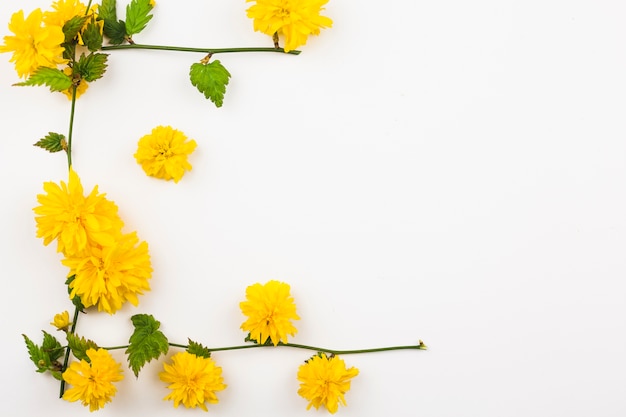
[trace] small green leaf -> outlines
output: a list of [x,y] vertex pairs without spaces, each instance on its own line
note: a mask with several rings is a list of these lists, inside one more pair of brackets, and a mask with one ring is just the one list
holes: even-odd
[[105,20],[117,21],[116,7],[116,0],[103,0],[98,8],[98,15],[101,19]]
[[26,81],[15,84],[17,86],[35,86],[45,85],[49,87],[51,91],[61,91],[66,90],[71,87],[72,81],[71,77],[67,75],[60,70],[55,68],[39,67]]
[[37,372],[42,373],[48,369],[50,365],[50,360],[48,355],[37,345],[25,335],[23,334],[25,341],[29,354],[30,359],[34,363],[37,368]]
[[187,352],[195,355],[199,357],[210,358],[211,354],[210,350],[199,343],[195,342],[190,339],[188,339],[188,345]]
[[[84,312],[85,308],[80,297],[78,295],[74,296],[71,300],[74,305],[79,311]],[[72,294],[72,289],[70,285],[74,280],[75,279],[75,275],[70,275],[65,282],[66,285],[68,285],[68,294]]]
[[126,10],[126,32],[128,36],[131,36],[139,33],[144,30],[146,26],[153,16],[150,13],[153,7],[150,3],[150,0],[132,0],[130,4],[127,5]]
[[85,360],[90,363],[90,360],[86,353],[90,348],[98,349],[97,344],[93,341],[68,332],[67,335],[68,346],[69,346],[74,356],[79,360]]
[[108,55],[100,53],[91,53],[86,56],[82,54],[75,66],[74,70],[81,75],[81,78],[89,82],[93,81],[102,77],[105,72],[106,72]]
[[64,135],[52,132],[49,132],[49,134],[34,144],[34,145],[42,148],[52,153],[58,152],[67,149],[67,143]]
[[82,34],[83,43],[87,47],[89,51],[94,52],[101,49],[103,42],[103,35],[100,30],[100,26],[92,16],[92,19],[87,25],[85,29]]
[[129,340],[129,346],[126,351],[128,358],[129,365],[137,378],[141,368],[153,359],[157,359],[162,354],[166,354],[169,349],[168,338],[159,330],[160,324],[152,315],[142,314],[138,314],[131,317],[132,322],[135,329]]
[[207,64],[201,63],[195,63],[191,66],[190,73],[190,78],[191,82],[206,98],[211,100],[217,107],[222,107],[224,96],[231,75],[221,63],[218,59]]
[[63,25],[63,32],[65,36],[65,42],[70,43],[79,33],[82,28],[89,17],[87,16],[74,16]]
[[99,11],[99,18],[104,20],[103,32],[106,37],[108,37],[111,44],[116,45],[123,43],[127,35],[125,22],[121,20],[118,20],[116,10],[116,0],[103,0],[98,9]]
[[47,354],[51,362],[52,362],[64,355],[64,348],[56,338],[47,332],[43,331],[44,337],[41,349]]

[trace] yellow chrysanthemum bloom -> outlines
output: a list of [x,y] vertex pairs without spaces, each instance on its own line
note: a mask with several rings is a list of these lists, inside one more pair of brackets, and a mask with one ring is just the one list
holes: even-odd
[[173,179],[176,183],[182,178],[186,170],[191,170],[192,166],[187,160],[187,156],[193,152],[197,145],[194,139],[187,141],[186,135],[182,132],[169,126],[156,126],[151,133],[140,138],[137,151],[134,156],[147,175],[167,180]]
[[90,246],[82,253],[67,257],[61,262],[70,268],[69,276],[76,276],[69,285],[71,298],[79,296],[84,307],[97,306],[98,310],[113,314],[127,301],[136,306],[138,305],[138,296],[151,289],[148,281],[151,277],[152,269],[147,242],[140,242],[135,232],[120,237],[113,246],[102,246],[96,245]]
[[[88,14],[87,6],[78,0],[58,0],[52,4],[52,11],[48,11],[44,12],[43,20],[46,25],[52,25],[62,27],[71,19],[78,16],[82,17]],[[90,21],[88,18],[85,22],[78,36],[78,42],[80,45],[84,45],[81,35],[82,31],[86,28]],[[90,14],[94,16],[96,15],[97,5],[93,5],[89,10]],[[100,22],[101,32],[104,22]]]
[[38,195],[37,200],[41,204],[33,209],[36,215],[35,219],[37,224],[37,237],[44,238],[44,246],[58,238],[58,251],[68,255],[76,254],[95,244],[105,246],[113,245],[121,233],[123,223],[118,214],[117,205],[105,198],[105,194],[99,194],[97,185],[86,198],[83,193],[83,188],[79,177],[74,170],[70,170],[68,184],[62,181],[58,184],[51,182],[44,183],[45,194]]
[[195,355],[186,351],[177,353],[171,358],[172,364],[164,363],[164,371],[159,374],[161,381],[168,383],[168,388],[172,390],[163,400],[173,400],[176,409],[181,403],[188,408],[194,408],[199,407],[205,411],[209,411],[204,403],[219,403],[215,392],[223,390],[227,387],[223,382],[221,367],[216,366],[215,362],[211,358],[207,358]]
[[63,311],[63,312],[55,315],[52,322],[50,324],[57,328],[59,330],[67,330],[68,326],[72,323],[70,321],[69,312],[67,311]]
[[321,28],[332,27],[332,19],[319,15],[328,0],[245,0],[249,2],[253,1],[257,3],[247,9],[247,16],[253,19],[253,29],[271,36],[284,34],[285,41],[284,50],[288,52],[306,44],[307,39],[309,35],[318,35]]
[[4,36],[4,45],[0,45],[0,52],[14,52],[9,62],[14,62],[18,76],[26,78],[40,67],[47,67],[54,68],[58,65],[66,62],[62,56],[64,49],[61,45],[65,39],[61,26],[50,25],[42,26],[42,20],[43,14],[41,9],[34,9],[25,20],[22,9],[12,15],[9,25],[9,29],[16,36]]
[[90,411],[95,411],[103,407],[106,403],[111,401],[117,390],[113,383],[123,380],[121,364],[115,361],[107,350],[101,348],[97,350],[90,348],[86,353],[90,360],[90,363],[83,359],[79,362],[72,362],[62,376],[65,381],[73,387],[64,392],[63,399],[72,402],[80,400],[84,406],[89,406]]
[[350,380],[359,374],[359,370],[353,367],[346,369],[345,362],[336,356],[327,357],[323,352],[322,354],[313,357],[300,367],[296,378],[301,382],[298,394],[309,401],[307,410],[313,406],[317,409],[321,406],[326,407],[329,412],[334,414],[338,409],[339,404],[346,406],[344,395],[350,388]]
[[269,338],[275,347],[279,342],[288,343],[287,334],[294,336],[297,330],[289,320],[299,320],[293,298],[290,294],[290,286],[285,283],[272,280],[263,285],[258,283],[246,288],[247,301],[241,302],[240,306],[242,313],[249,318],[241,325],[241,329],[250,332],[250,338],[260,344],[264,344]]

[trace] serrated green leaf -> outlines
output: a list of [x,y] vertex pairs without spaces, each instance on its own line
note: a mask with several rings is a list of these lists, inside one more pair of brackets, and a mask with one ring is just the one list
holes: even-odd
[[116,0],[102,0],[102,1],[98,8],[98,15],[101,19],[108,20],[117,21],[116,4]]
[[206,358],[210,358],[211,354],[210,350],[202,345],[202,344],[195,342],[190,339],[188,339],[188,343],[187,352],[193,354],[197,356]]
[[49,132],[49,134],[34,144],[34,145],[44,149],[52,153],[62,151],[67,149],[67,143],[64,135],[52,132]]
[[50,362],[52,362],[64,355],[64,348],[56,338],[47,332],[43,331],[44,337],[41,349],[48,355]]
[[228,85],[231,75],[221,63],[218,59],[207,64],[199,63],[194,63],[190,69],[190,78],[191,82],[206,98],[211,100],[217,107],[222,107],[224,97],[226,90],[226,85]]
[[139,33],[144,30],[146,26],[153,16],[150,13],[153,7],[150,3],[150,0],[132,0],[130,4],[127,5],[126,10],[126,32],[128,36],[131,36]]
[[63,32],[65,36],[65,42],[70,43],[79,33],[82,28],[89,17],[87,16],[74,16],[63,25]]
[[72,83],[71,77],[67,75],[60,70],[55,68],[39,67],[26,81],[15,84],[17,86],[38,86],[45,85],[49,87],[51,91],[62,91],[71,87]]
[[87,55],[82,54],[78,61],[75,63],[74,71],[81,75],[81,78],[89,82],[91,82],[102,77],[105,72],[106,72],[108,55],[100,53],[91,53]]
[[92,19],[87,25],[81,35],[83,40],[84,45],[88,48],[89,51],[94,52],[99,50],[102,48],[103,40],[103,35],[100,29],[100,26],[92,16]]
[[160,324],[152,315],[144,314],[139,314],[131,317],[131,320],[135,329],[129,340],[129,346],[126,351],[128,358],[129,365],[137,378],[141,368],[153,359],[157,359],[162,354],[166,354],[169,349],[168,338],[159,330]]
[[127,35],[125,22],[121,20],[118,20],[116,10],[116,0],[103,0],[98,9],[99,11],[99,18],[104,20],[103,32],[111,44],[116,45],[123,43]]
[[93,341],[68,332],[67,335],[68,346],[69,346],[71,350],[73,355],[79,360],[85,360],[90,363],[90,360],[86,353],[89,348],[98,349],[97,344]]
[[25,341],[31,361],[34,363],[37,368],[37,372],[41,373],[46,371],[50,364],[50,360],[48,355],[36,344],[25,335],[23,333],[23,337]]
[[[71,300],[73,304],[79,311],[84,312],[85,308],[80,297],[78,295],[74,297]],[[75,279],[75,275],[72,275],[66,279],[65,283],[68,287],[68,294],[72,294],[72,289],[70,285],[73,281]]]

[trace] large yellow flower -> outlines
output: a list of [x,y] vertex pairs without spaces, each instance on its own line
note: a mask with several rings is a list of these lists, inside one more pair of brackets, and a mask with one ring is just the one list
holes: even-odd
[[194,139],[187,141],[186,135],[182,132],[169,126],[158,126],[153,129],[151,133],[140,138],[137,151],[134,156],[147,175],[168,180],[173,179],[176,183],[181,179],[187,169],[191,171],[192,167],[187,160],[187,156],[193,152],[197,145]]
[[272,280],[263,285],[258,283],[248,287],[246,291],[246,301],[240,303],[241,310],[248,318],[240,327],[245,331],[250,332],[250,338],[260,344],[264,344],[269,338],[275,347],[280,342],[288,343],[287,334],[294,336],[297,330],[290,321],[299,319],[294,301],[290,294],[290,285]]
[[83,359],[79,362],[73,362],[63,374],[63,379],[73,387],[69,389],[63,394],[63,399],[72,402],[80,400],[84,406],[89,406],[90,411],[95,411],[103,407],[106,403],[111,401],[117,390],[113,383],[123,380],[121,365],[115,361],[107,350],[89,348],[86,353],[90,360],[90,363]]
[[0,52],[14,52],[9,62],[14,62],[19,77],[27,77],[40,67],[48,67],[53,68],[66,62],[62,56],[64,49],[61,45],[65,39],[61,26],[53,25],[42,26],[42,9],[34,9],[25,20],[23,9],[12,15],[9,25],[9,29],[16,36],[4,36],[4,45],[0,45]]
[[216,366],[215,362],[211,358],[207,358],[195,355],[186,351],[175,354],[172,358],[172,365],[164,363],[164,372],[159,373],[159,378],[164,382],[169,383],[168,388],[172,390],[164,399],[173,401],[176,408],[182,403],[186,408],[194,408],[199,407],[205,411],[209,411],[204,403],[218,403],[218,399],[215,393],[226,388],[221,375],[222,371],[221,367]]
[[62,181],[58,184],[51,182],[44,183],[45,194],[38,195],[37,200],[41,204],[33,209],[36,215],[35,219],[37,224],[37,237],[43,238],[45,246],[58,238],[57,250],[67,255],[74,255],[84,250],[91,245],[98,245],[109,246],[114,244],[116,240],[121,234],[123,223],[118,214],[117,206],[105,198],[105,194],[99,194],[97,185],[87,197],[84,196],[80,178],[74,170],[70,170],[68,184]]
[[284,35],[285,41],[284,50],[287,52],[305,44],[309,35],[318,35],[321,28],[332,27],[332,19],[319,15],[328,0],[245,0],[249,2],[253,1],[257,3],[247,9],[247,16],[253,19],[253,29],[271,36],[275,34]]
[[138,296],[151,289],[148,281],[151,277],[152,270],[147,242],[140,242],[135,232],[121,236],[113,246],[101,246],[97,245],[89,246],[86,250],[79,254],[65,258],[62,263],[70,268],[69,276],[76,275],[69,285],[71,290],[70,299],[79,296],[84,307],[97,306],[98,310],[114,314],[127,301],[136,306],[138,305]]
[[339,404],[346,406],[344,395],[350,388],[350,380],[359,374],[359,370],[353,367],[347,369],[343,360],[336,356],[328,357],[323,353],[311,358],[304,364],[300,366],[297,376],[298,380],[301,382],[298,394],[309,401],[307,410],[313,406],[317,409],[321,406],[326,407],[329,412],[334,414],[337,411]]

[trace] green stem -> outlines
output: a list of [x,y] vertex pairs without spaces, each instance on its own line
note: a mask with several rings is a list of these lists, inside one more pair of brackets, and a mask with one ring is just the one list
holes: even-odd
[[[75,309],[72,323],[70,333],[74,334],[76,327],[80,311],[77,306]],[[69,346],[66,349],[64,360],[61,371],[61,375],[67,368],[67,367],[71,350]],[[65,380],[61,379],[60,389],[60,393],[59,397],[62,398],[65,391]]]
[[298,50],[293,50],[286,53],[283,48],[259,47],[222,48],[196,48],[186,47],[170,46],[156,45],[138,44],[134,44],[127,44],[119,45],[103,46],[101,50],[139,49],[173,51],[188,52],[193,52],[211,54],[228,53],[251,52],[274,52],[285,53],[294,55],[298,55],[302,52]]
[[[395,346],[374,348],[347,350],[343,350],[331,349],[306,345],[290,343],[284,343],[280,342],[277,346],[282,346],[301,349],[309,350],[337,355],[341,355],[378,352],[397,350],[426,350],[427,348],[425,344],[421,341],[416,345]],[[206,349],[211,352],[237,350],[254,348],[273,347],[272,345],[246,344],[248,345],[242,345],[211,348]],[[123,346],[105,347],[104,349],[110,350],[125,349],[129,347],[129,345],[121,345]],[[188,345],[169,343],[169,346],[187,349]]]
[[68,164],[68,169],[71,169],[72,163],[71,153],[72,149],[72,145],[73,127],[75,112],[75,108],[77,92],[77,86],[73,84],[72,87],[72,93],[71,108],[69,128],[68,135],[67,147],[66,151]]

